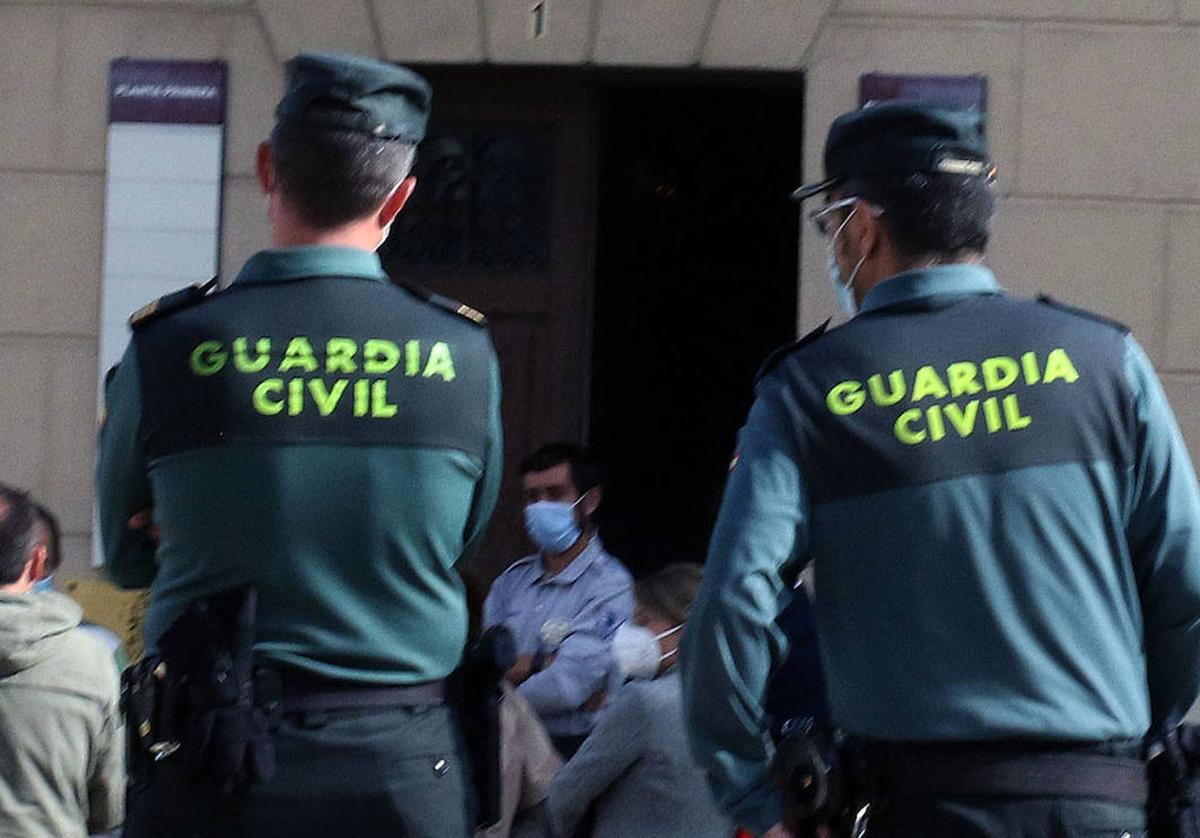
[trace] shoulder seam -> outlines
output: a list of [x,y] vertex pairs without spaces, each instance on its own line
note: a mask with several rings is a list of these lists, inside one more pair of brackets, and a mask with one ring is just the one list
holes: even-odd
[[1094,312],[1065,303],[1045,294],[1039,294],[1036,299],[1038,303],[1051,306],[1061,311],[1105,325],[1125,335],[1131,334],[1131,329],[1125,324],[1119,321]]
[[531,556],[525,556],[513,562],[500,573],[497,579],[508,574],[513,571],[530,563]]
[[202,284],[194,284],[172,292],[156,299],[139,309],[130,316],[128,322],[129,326],[135,330],[157,319],[185,309],[212,297],[212,292],[218,281],[217,276]]
[[482,312],[466,304],[439,294],[413,281],[390,278],[393,286],[408,292],[422,301],[451,313],[466,320],[476,327],[483,328],[487,326],[487,318]]
[[768,355],[755,377],[755,384],[759,383],[779,366],[788,355],[815,342],[825,335],[832,319],[831,317],[817,327],[794,342],[778,348]]

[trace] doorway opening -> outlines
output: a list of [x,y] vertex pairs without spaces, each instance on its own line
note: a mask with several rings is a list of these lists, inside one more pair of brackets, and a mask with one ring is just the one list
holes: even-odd
[[598,522],[607,547],[639,575],[675,560],[702,561],[739,429],[751,403],[754,374],[769,352],[796,337],[799,213],[789,194],[801,179],[802,77],[795,73],[438,66],[422,68],[437,92],[433,120],[417,159],[418,188],[381,253],[388,271],[486,312],[501,365],[506,462],[504,486],[478,565],[488,579],[531,550],[523,533],[518,462],[536,447],[559,438],[591,444],[607,467],[606,496]]
[[678,83],[648,74],[635,80],[602,84],[598,90],[597,194],[590,442],[608,469],[600,525],[607,547],[638,576],[673,561],[703,561],[737,435],[751,403],[754,374],[771,350],[796,338],[799,210],[789,197],[801,174],[802,94],[799,77],[757,79],[752,76],[693,77]]

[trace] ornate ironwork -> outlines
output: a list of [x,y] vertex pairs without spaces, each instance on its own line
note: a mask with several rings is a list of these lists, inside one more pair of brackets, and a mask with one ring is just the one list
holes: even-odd
[[401,274],[413,268],[468,269],[507,271],[548,269],[550,263],[553,144],[552,129],[533,126],[469,125],[440,127],[422,143],[414,172],[419,185],[407,207],[399,216],[382,254],[388,269]]

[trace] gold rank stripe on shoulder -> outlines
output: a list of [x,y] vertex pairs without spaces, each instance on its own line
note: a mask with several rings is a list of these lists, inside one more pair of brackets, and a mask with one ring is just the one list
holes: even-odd
[[155,299],[134,312],[129,319],[129,326],[135,326],[152,316],[157,312],[159,304],[159,299]]
[[487,319],[483,313],[472,307],[465,304],[459,304],[456,309],[456,313],[472,321],[477,324],[482,325],[486,323]]
[[155,299],[134,313],[129,319],[129,325],[135,328],[153,318],[171,313],[176,310],[188,307],[206,298],[217,284],[219,278],[215,277],[202,284],[193,284]]

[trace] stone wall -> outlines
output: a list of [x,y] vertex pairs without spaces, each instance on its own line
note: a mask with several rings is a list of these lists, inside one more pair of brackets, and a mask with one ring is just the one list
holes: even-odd
[[229,4],[129,7],[100,7],[88,3],[0,3],[0,369],[0,479],[31,489],[62,517],[68,573],[84,570],[90,555],[97,374],[97,342],[102,256],[108,65],[113,58],[124,56],[229,60],[232,96],[229,108],[225,181],[223,264],[235,265],[268,236],[257,186],[252,177],[253,149],[270,125],[271,108],[283,80],[258,13]]

